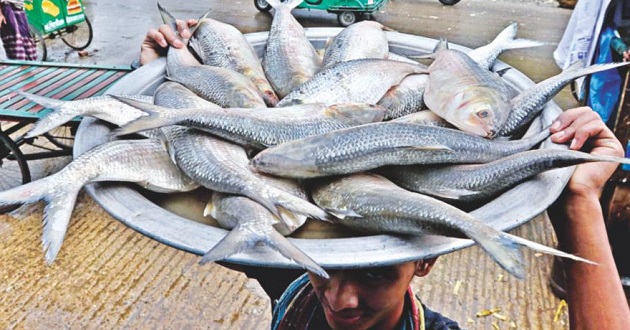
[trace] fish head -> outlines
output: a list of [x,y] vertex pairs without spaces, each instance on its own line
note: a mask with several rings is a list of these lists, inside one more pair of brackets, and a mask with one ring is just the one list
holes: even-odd
[[279,99],[267,80],[263,79],[257,79],[254,84],[260,92],[261,96],[265,102],[269,107],[274,107],[279,101]]
[[297,140],[281,144],[277,146],[270,148],[264,150],[255,156],[251,161],[251,166],[255,171],[284,177],[301,178],[307,178],[319,176],[319,170],[314,157],[316,149],[308,143],[301,142],[308,139]]
[[489,92],[485,90],[468,90],[458,94],[444,105],[449,108],[444,110],[451,115],[447,116],[454,119],[450,122],[463,131],[482,137],[491,138],[495,136],[506,121],[509,110],[509,103],[497,93]]
[[332,105],[325,110],[327,115],[348,124],[352,126],[382,121],[386,112],[385,108],[379,105],[373,105],[365,103],[342,103],[338,104]]

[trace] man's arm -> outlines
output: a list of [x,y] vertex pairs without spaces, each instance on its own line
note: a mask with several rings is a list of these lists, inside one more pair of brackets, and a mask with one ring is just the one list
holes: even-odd
[[[560,198],[549,210],[561,248],[565,251],[596,262],[597,266],[570,260],[563,260],[566,275],[570,322],[572,329],[628,329],[630,325],[630,313],[609,244],[599,197],[606,182],[618,165],[614,163],[589,163],[578,166]],[[588,107],[569,110],[560,115],[552,127],[552,141],[559,143],[566,143],[571,141],[570,148],[574,150],[581,150],[596,154],[623,157],[623,148],[612,132],[607,128],[598,115]]]

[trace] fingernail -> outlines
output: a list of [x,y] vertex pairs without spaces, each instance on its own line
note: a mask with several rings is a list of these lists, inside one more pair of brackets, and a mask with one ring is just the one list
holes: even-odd
[[570,144],[569,149],[575,149],[575,148],[577,144],[577,143],[576,139],[573,139]]
[[567,134],[563,131],[559,131],[561,132],[554,133],[553,136],[554,138],[559,139],[560,139],[566,135]]
[[179,48],[183,47],[183,43],[179,40],[175,40],[174,42],[174,46],[177,48]]
[[560,126],[560,122],[559,121],[555,121],[550,128],[550,130],[558,130]]
[[182,35],[186,35],[184,36],[189,37],[191,36],[191,33],[189,29],[184,29],[182,33]]

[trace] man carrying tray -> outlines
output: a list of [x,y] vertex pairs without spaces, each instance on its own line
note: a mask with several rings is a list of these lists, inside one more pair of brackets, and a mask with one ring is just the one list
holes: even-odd
[[[459,329],[457,323],[425,307],[411,291],[410,284],[414,276],[424,276],[429,273],[436,259],[407,262],[391,266],[365,269],[339,270],[326,270],[331,278],[325,279],[311,273],[303,275],[286,287],[282,279],[295,277],[292,272],[254,269],[245,270],[248,276],[258,279],[273,300],[278,296],[276,289],[280,287],[283,293],[275,305],[271,329]],[[589,163],[578,166],[562,194],[549,210],[550,215],[562,250],[596,262],[596,266],[570,260],[564,262],[567,284],[570,324],[573,329],[627,329],[630,324],[630,314],[607,239],[599,197],[604,184],[618,166],[614,163]],[[623,157],[622,146],[596,113],[586,106],[568,110],[560,115],[551,126],[552,141],[556,143],[570,143],[570,149],[587,151],[593,154]],[[141,63],[145,64],[159,56],[168,45],[180,48],[184,46],[168,26],[164,25],[157,29],[150,30],[142,44],[141,53]],[[185,22],[178,22],[179,33],[184,37],[191,36]],[[195,21],[188,21],[188,26],[194,25]]]

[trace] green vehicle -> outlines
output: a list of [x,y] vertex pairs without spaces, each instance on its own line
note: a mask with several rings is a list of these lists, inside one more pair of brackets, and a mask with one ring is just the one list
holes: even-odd
[[[345,27],[350,25],[361,19],[372,19],[373,12],[380,10],[388,0],[304,0],[297,8],[321,10],[326,10],[327,12],[337,14],[339,24]],[[273,8],[265,0],[254,0],[254,4],[257,9],[262,12],[267,12]],[[438,0],[445,5],[453,5],[461,0]]]
[[45,38],[53,39],[59,36],[65,44],[76,50],[81,50],[87,48],[91,42],[93,37],[93,32],[91,24],[84,12],[84,6],[81,0],[25,0],[24,8],[29,22],[29,29],[38,49],[38,60],[42,61],[46,60],[47,54]]

